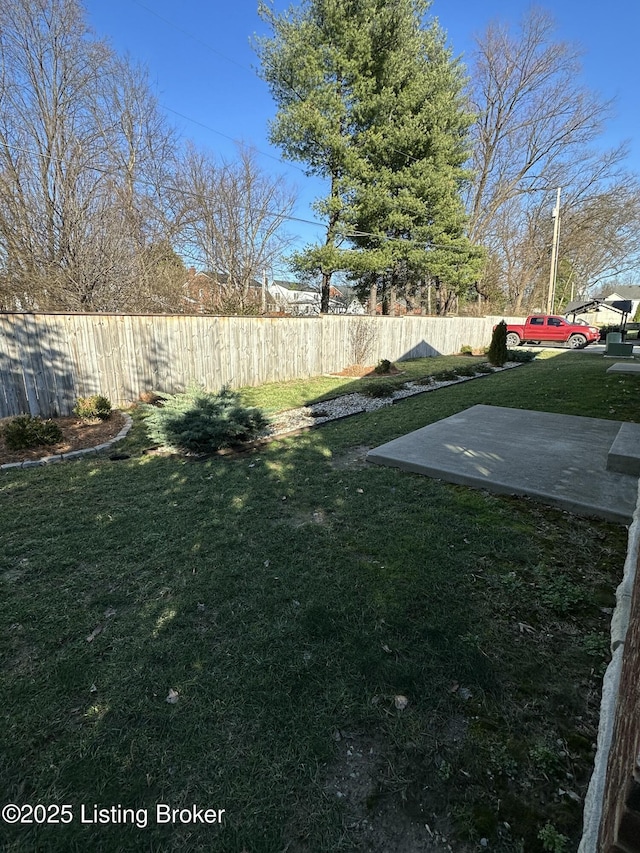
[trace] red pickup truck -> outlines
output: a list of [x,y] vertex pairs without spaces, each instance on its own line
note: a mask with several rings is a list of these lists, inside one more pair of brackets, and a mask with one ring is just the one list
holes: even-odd
[[590,326],[583,322],[570,322],[562,316],[546,315],[533,315],[528,317],[524,324],[507,324],[507,346],[514,347],[524,343],[560,342],[567,343],[571,348],[579,349],[599,340],[601,331],[595,326]]

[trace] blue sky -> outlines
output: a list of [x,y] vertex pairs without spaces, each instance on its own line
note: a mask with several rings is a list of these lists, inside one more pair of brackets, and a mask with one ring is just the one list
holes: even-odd
[[[234,139],[258,149],[260,166],[266,171],[285,175],[297,189],[300,197],[294,214],[304,220],[317,219],[310,207],[313,198],[322,192],[322,185],[304,176],[302,167],[280,161],[280,152],[268,143],[268,122],[276,110],[266,85],[257,75],[257,58],[249,43],[252,36],[266,31],[256,12],[258,0],[84,0],[89,25],[118,51],[147,66],[154,89],[170,120],[184,136],[230,160],[234,155]],[[610,0],[605,4],[585,4],[583,0],[551,0],[537,4],[552,14],[558,25],[557,38],[579,44],[583,48],[584,83],[607,99],[616,98],[616,117],[610,124],[602,145],[609,148],[627,139],[630,147],[629,167],[640,174],[640,4],[635,0]],[[474,35],[482,32],[491,20],[499,19],[515,25],[531,4],[520,0],[433,0],[431,11],[445,30],[454,53],[463,59],[473,49]],[[298,237],[298,246],[313,240],[321,229],[293,222],[289,230]],[[290,4],[276,0],[276,9],[281,10]]]

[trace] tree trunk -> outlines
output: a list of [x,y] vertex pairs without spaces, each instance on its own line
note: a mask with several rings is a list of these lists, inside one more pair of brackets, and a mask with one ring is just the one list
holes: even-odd
[[322,277],[321,294],[320,313],[325,314],[329,313],[329,304],[331,280],[332,273],[322,271]]
[[375,278],[371,285],[368,303],[368,310],[369,314],[373,315],[377,315],[377,294],[378,290],[377,286],[377,282]]

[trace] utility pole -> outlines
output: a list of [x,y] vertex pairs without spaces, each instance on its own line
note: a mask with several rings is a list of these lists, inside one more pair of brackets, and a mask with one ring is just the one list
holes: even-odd
[[552,249],[551,254],[549,283],[547,303],[547,314],[552,314],[554,306],[556,284],[558,257],[558,246],[560,218],[560,203],[561,187],[557,187],[557,195],[556,206],[553,211],[554,223]]

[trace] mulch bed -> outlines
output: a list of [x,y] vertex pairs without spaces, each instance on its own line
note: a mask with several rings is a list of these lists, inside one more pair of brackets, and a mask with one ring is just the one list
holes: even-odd
[[54,422],[58,424],[62,431],[63,439],[54,445],[49,445],[18,451],[9,450],[6,446],[2,432],[2,427],[12,419],[10,418],[0,420],[0,464],[37,460],[46,456],[58,455],[76,450],[91,448],[104,443],[115,437],[125,425],[124,415],[114,410],[108,420],[83,421],[75,416],[52,418]]
[[343,370],[331,375],[340,376],[362,378],[369,378],[389,376],[394,375],[398,375],[402,373],[395,365],[391,365],[390,369],[384,373],[376,373],[375,366],[351,365]]

